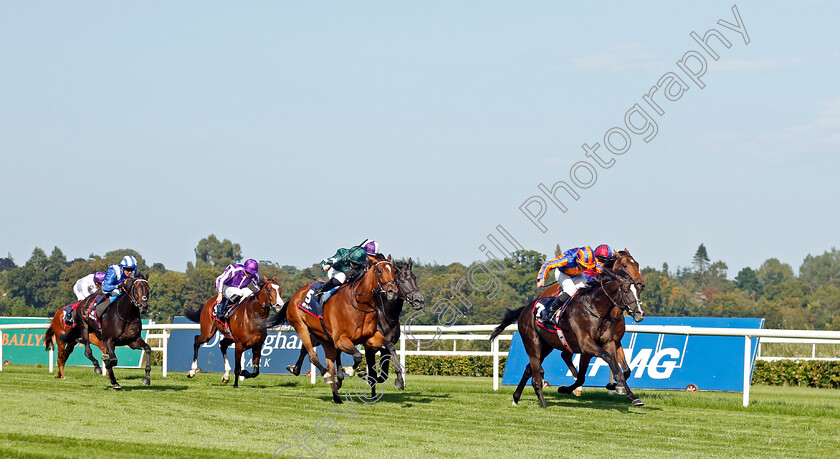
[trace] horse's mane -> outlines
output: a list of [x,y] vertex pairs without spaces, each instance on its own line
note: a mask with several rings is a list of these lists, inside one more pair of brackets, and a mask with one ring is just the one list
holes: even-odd
[[621,273],[608,268],[604,268],[602,274],[603,278],[594,278],[587,281],[586,285],[578,289],[578,293],[583,295],[589,293],[594,289],[601,286],[602,280],[608,282],[614,280],[618,280]]

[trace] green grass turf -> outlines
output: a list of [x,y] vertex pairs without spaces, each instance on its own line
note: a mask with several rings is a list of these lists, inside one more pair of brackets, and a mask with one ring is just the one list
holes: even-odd
[[[58,381],[43,368],[12,366],[0,373],[0,457],[218,457],[236,455],[268,457],[284,443],[292,445],[280,457],[325,455],[331,457],[602,457],[612,456],[743,457],[833,457],[840,449],[840,390],[753,386],[751,407],[741,407],[741,393],[636,391],[647,406],[632,408],[626,398],[588,387],[581,398],[559,394],[552,388],[546,391],[548,409],[541,411],[532,388],[528,386],[518,407],[511,405],[511,386],[494,393],[490,378],[409,376],[407,389],[401,393],[386,385],[381,399],[376,404],[346,403],[340,407],[358,416],[358,420],[339,415],[324,382],[311,387],[306,377],[264,375],[245,381],[238,390],[221,383],[219,374],[200,373],[192,381],[180,372],[161,379],[158,367],[152,374],[152,386],[141,386],[141,370],[116,369],[124,391],[115,391],[89,368],[68,368],[68,379]],[[322,418],[333,427],[324,433],[328,445],[316,438],[316,423]],[[295,436],[306,437],[317,453],[309,453],[295,444]],[[342,392],[351,395],[358,378],[349,378]]]

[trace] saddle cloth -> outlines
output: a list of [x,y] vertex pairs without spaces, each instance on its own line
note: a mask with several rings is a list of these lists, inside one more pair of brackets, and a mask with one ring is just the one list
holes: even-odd
[[323,307],[317,300],[313,292],[314,289],[321,286],[325,283],[318,281],[310,284],[308,292],[305,298],[300,303],[298,307],[305,312],[319,319],[323,319]]

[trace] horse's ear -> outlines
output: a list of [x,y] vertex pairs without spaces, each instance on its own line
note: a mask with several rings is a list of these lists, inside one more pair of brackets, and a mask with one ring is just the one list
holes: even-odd
[[276,283],[277,281],[277,276],[273,276],[272,280]]
[[413,262],[412,258],[409,258],[408,263],[409,270],[411,270],[412,266],[413,266]]
[[390,262],[392,258],[391,259],[391,254],[389,254],[387,258],[387,261]]
[[263,275],[262,279],[262,283],[266,283],[268,280],[267,276]]

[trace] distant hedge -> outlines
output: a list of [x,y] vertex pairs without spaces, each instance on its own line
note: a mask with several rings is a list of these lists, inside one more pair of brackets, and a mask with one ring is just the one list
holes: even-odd
[[[409,374],[444,376],[462,376],[485,377],[492,377],[493,373],[492,357],[488,356],[410,356],[406,356],[406,369]],[[506,356],[500,356],[500,375],[503,374],[506,360]]]
[[820,388],[840,388],[840,362],[832,361],[779,360],[781,361],[756,361],[752,382],[756,384],[761,384],[787,386],[802,386]]

